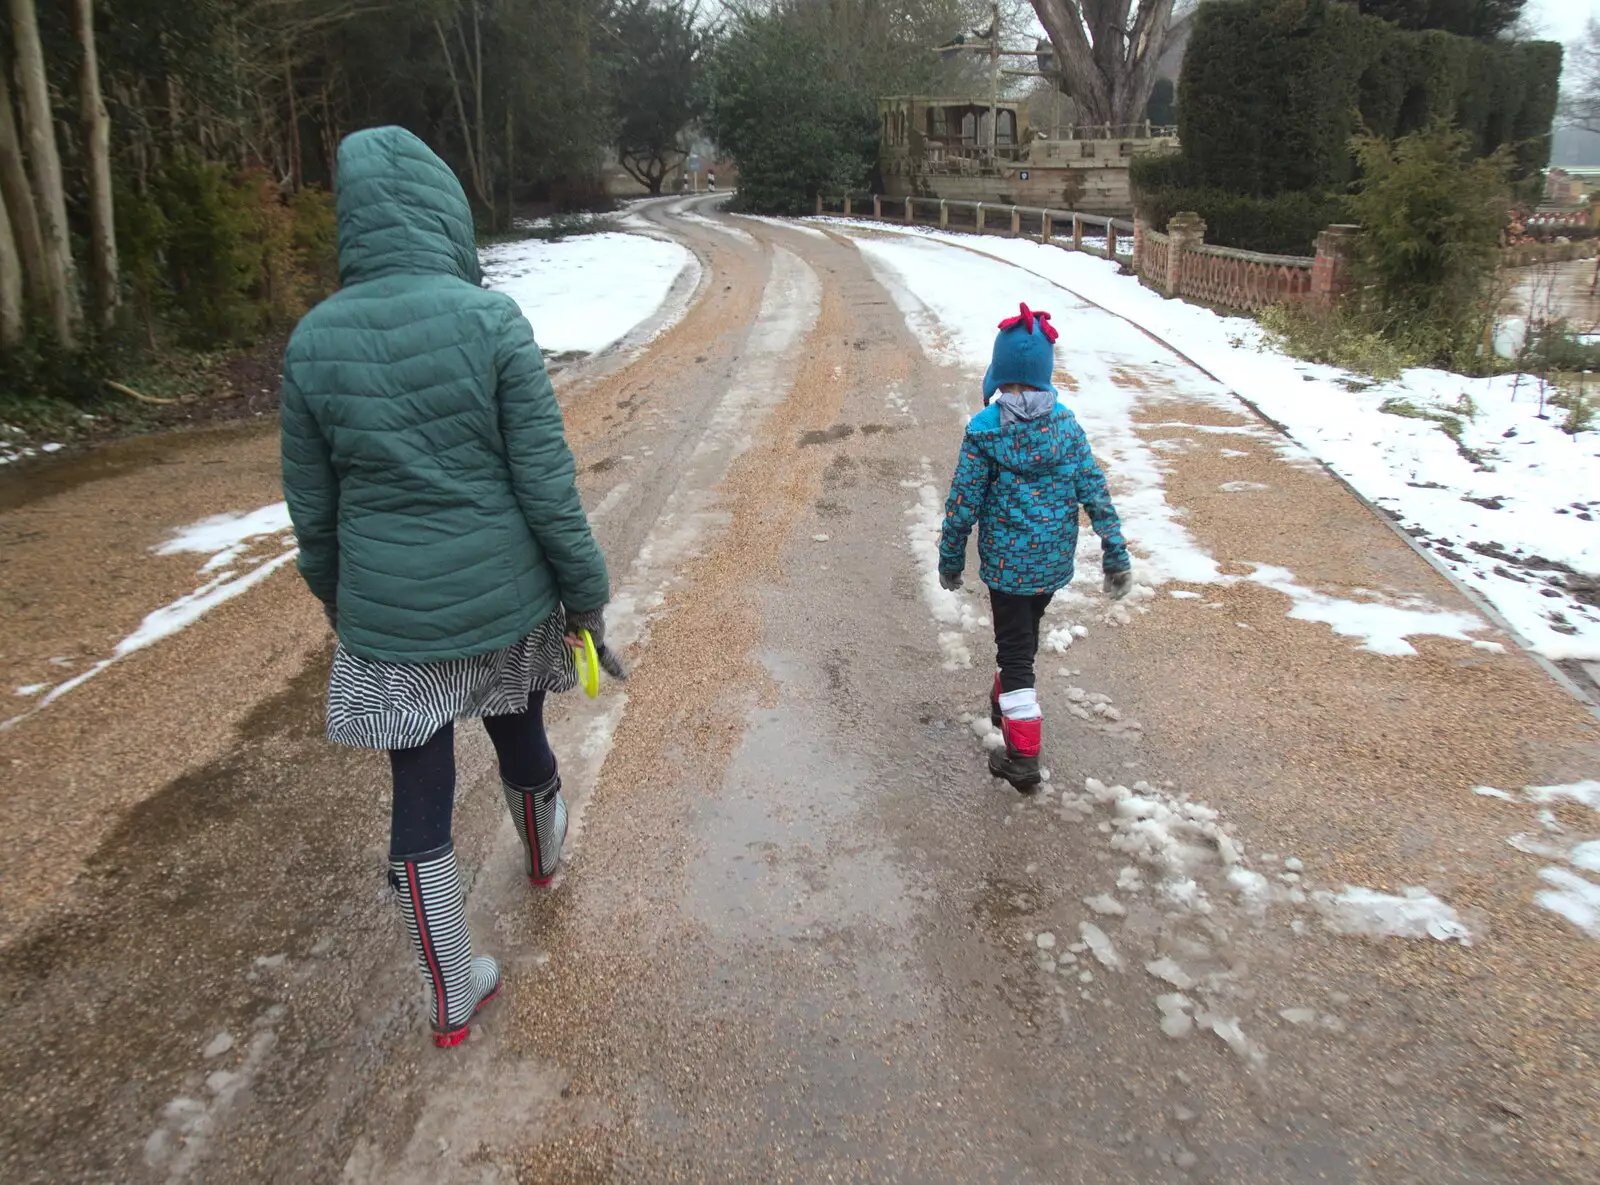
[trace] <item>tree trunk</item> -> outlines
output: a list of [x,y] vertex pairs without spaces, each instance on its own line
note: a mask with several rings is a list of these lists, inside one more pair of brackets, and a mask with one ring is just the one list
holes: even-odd
[[37,313],[42,314],[49,304],[45,250],[35,202],[26,169],[14,117],[7,70],[0,60],[0,199],[8,208],[10,224],[27,297]]
[[492,207],[492,197],[486,196],[483,189],[481,172],[475,145],[475,134],[471,123],[468,119],[461,86],[447,38],[440,21],[435,19],[433,24],[444,57],[451,86],[454,105],[461,127],[466,154],[468,175],[480,203]]
[[488,163],[486,126],[487,120],[483,96],[483,64],[479,0],[469,0],[472,6],[474,47],[473,70],[474,103],[478,137],[477,152],[478,167],[483,171],[478,180],[479,192],[487,197],[491,219],[491,229],[499,229]]
[[[1030,0],[1053,48],[1061,74],[1061,88],[1077,105],[1078,118],[1082,123],[1113,125],[1121,129],[1141,122],[1156,80],[1159,61],[1171,43],[1173,0],[1082,0]],[[1137,8],[1131,30],[1128,25],[1128,13],[1136,1]]]
[[92,265],[96,320],[102,330],[110,329],[114,324],[121,293],[115,232],[110,151],[110,123],[100,86],[93,17],[93,0],[75,0],[75,12],[82,57],[80,79],[80,97],[90,202]]
[[295,193],[303,187],[303,156],[297,99],[289,52],[286,45],[283,57],[284,81],[288,101],[289,143],[289,167],[292,188]]
[[0,198],[0,351],[11,349],[21,344],[24,334],[25,321],[23,308],[22,269],[5,202]]
[[47,307],[54,335],[65,349],[76,350],[82,318],[66,213],[64,187],[34,0],[9,0],[17,67],[23,135],[38,202],[37,209],[44,248]]

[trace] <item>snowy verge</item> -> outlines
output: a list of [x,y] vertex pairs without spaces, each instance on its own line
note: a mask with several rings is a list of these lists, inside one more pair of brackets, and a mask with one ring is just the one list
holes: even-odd
[[[1563,433],[1561,410],[1541,406],[1536,381],[1522,375],[1477,379],[1417,368],[1381,384],[1335,368],[1300,362],[1274,349],[1258,323],[1158,296],[1105,260],[1024,240],[981,238],[868,223],[825,221],[911,239],[934,240],[1015,265],[1059,285],[1170,344],[1288,431],[1292,439],[1390,514],[1454,575],[1493,604],[1535,651],[1551,659],[1600,659],[1600,432]],[[992,315],[960,330],[970,351],[987,351]],[[1060,357],[1074,361],[1079,343],[1067,336]],[[887,241],[878,237],[860,242],[865,252]],[[943,284],[958,286],[949,268]]]
[[693,255],[680,245],[641,235],[605,232],[552,241],[533,239],[490,246],[479,252],[488,287],[511,295],[532,325],[537,342],[546,354],[596,353],[616,343],[662,308],[683,270],[693,265]]

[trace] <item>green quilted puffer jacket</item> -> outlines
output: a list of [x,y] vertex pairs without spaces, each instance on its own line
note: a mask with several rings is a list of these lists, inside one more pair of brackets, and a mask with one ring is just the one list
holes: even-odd
[[610,599],[606,568],[580,503],[560,410],[529,324],[510,297],[482,289],[469,204],[454,173],[412,133],[388,126],[352,134],[339,147],[337,199],[341,289],[303,318],[287,345],[282,387],[282,460],[285,495],[300,547],[299,568],[315,596],[337,605],[340,642],[360,657],[425,664],[504,648],[530,632],[562,603],[569,611],[595,610]]

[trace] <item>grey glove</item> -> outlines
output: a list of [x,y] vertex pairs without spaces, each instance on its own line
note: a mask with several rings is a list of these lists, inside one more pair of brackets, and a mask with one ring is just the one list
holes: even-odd
[[570,635],[581,629],[588,632],[595,646],[600,666],[611,678],[621,681],[627,678],[626,670],[620,660],[605,642],[605,629],[603,608],[588,611],[568,612],[566,616],[566,626]]
[[338,608],[335,601],[322,602],[322,606],[325,617],[331,629],[337,634],[338,630]]
[[940,571],[939,576],[940,585],[943,589],[954,592],[960,590],[963,586],[963,576],[961,572],[949,573]]
[[1104,573],[1103,592],[1114,601],[1120,600],[1126,597],[1132,590],[1134,582],[1131,568],[1113,572],[1108,571]]

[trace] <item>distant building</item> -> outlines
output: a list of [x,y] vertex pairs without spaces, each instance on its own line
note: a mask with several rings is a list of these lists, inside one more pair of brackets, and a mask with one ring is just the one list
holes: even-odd
[[1600,166],[1570,166],[1566,168],[1551,168],[1545,174],[1544,205],[1556,209],[1572,209],[1588,203],[1591,195],[1600,189]]
[[990,101],[969,97],[894,96],[880,99],[880,169],[888,196],[927,196],[1054,208],[1123,217],[1133,214],[1128,165],[1135,156],[1177,150],[1176,128],[1152,128],[1148,123],[1126,127],[1095,125],[1044,130],[1029,128],[1025,101]]

